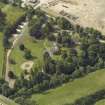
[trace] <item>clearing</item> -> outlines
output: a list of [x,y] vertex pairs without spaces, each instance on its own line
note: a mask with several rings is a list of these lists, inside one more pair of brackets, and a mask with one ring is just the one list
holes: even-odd
[[45,48],[44,44],[45,42],[49,45],[50,44],[51,46],[51,42],[44,40],[36,40],[30,36],[28,35],[24,35],[24,37],[23,37],[21,42],[21,39],[18,45],[17,43],[17,45],[13,50],[11,55],[11,59],[12,59],[17,63],[15,64],[11,64],[11,70],[13,70],[17,76],[19,76],[23,70],[21,67],[21,66],[24,62],[28,62],[30,60],[26,60],[24,56],[24,51],[21,51],[19,48],[19,44],[21,44],[21,43],[25,45],[26,48],[30,50],[33,57],[32,61],[33,61],[34,64],[32,65],[35,66],[41,67],[41,66],[43,63],[43,55]]

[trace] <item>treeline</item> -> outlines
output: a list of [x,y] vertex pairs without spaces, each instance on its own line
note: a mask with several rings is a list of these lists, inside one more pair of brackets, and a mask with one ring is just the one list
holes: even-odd
[[9,88],[9,86],[7,82],[6,82],[2,79],[0,79],[0,94],[1,94],[7,97],[14,93],[14,90]]
[[[17,91],[15,89],[11,89],[9,86],[9,84],[2,79],[0,79],[0,94],[4,96],[9,98],[9,97],[15,93]],[[37,104],[36,103],[36,102],[30,99],[28,99],[29,97],[27,99],[26,95],[24,98],[24,96],[21,96],[17,97],[13,100],[20,105],[39,105]]]
[[100,100],[105,99],[105,89],[104,89],[102,90],[101,90],[97,92],[94,93],[94,94],[86,96],[87,97],[83,97],[77,100],[72,104],[64,104],[67,105],[95,105],[96,102]]
[[24,22],[26,18],[26,14],[25,14],[19,18],[14,24],[10,25],[11,24],[7,25],[6,26],[4,32],[4,38],[3,42],[4,48],[10,48],[10,44],[11,45],[9,41],[9,38],[12,37],[13,33],[14,34],[18,32],[16,30],[18,26],[23,20]]
[[15,93],[10,95],[9,97],[15,99],[17,97],[26,97],[26,98],[30,96],[35,93],[40,93],[52,88],[54,88],[63,84],[64,83],[68,82],[69,81],[69,77],[64,75],[63,74],[58,76],[58,75],[49,76],[49,75],[42,72],[37,72],[37,73],[32,71],[31,75],[30,80],[26,80],[24,77],[24,73],[22,76],[21,74],[21,77],[16,80],[15,88],[13,89],[15,89]]
[[7,4],[9,1],[10,0],[0,0],[0,2]]
[[1,8],[0,10],[0,31],[1,33],[4,29],[6,24],[6,14],[2,12]]

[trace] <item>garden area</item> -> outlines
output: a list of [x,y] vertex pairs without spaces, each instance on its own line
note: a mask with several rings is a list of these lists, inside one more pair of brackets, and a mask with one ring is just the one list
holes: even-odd
[[[24,35],[23,40],[22,38],[22,42],[19,43],[16,47],[17,48],[14,48],[12,53],[11,55],[11,59],[12,59],[16,62],[15,64],[11,64],[11,69],[18,77],[23,71],[21,67],[23,63],[24,64],[25,62],[32,61],[34,64],[32,68],[35,68],[33,67],[38,66],[40,69],[43,64],[43,54],[45,50],[45,48],[44,44],[46,41],[44,40],[36,40],[31,37],[28,35]],[[21,51],[19,47],[22,43],[25,47],[26,48],[30,51],[31,51],[32,59],[26,59],[25,56],[25,51]],[[52,43],[48,41],[47,40],[47,44],[48,44]]]

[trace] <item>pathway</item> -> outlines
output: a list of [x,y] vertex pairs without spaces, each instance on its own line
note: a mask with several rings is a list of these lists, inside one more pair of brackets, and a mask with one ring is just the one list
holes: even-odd
[[[27,22],[26,21],[21,23],[21,25],[22,27],[20,28],[20,27],[18,27],[18,29],[17,30],[20,30],[20,34],[13,34],[14,40],[13,39],[12,45],[10,49],[7,51],[7,56],[6,56],[6,71],[5,71],[5,81],[9,82],[9,85],[10,87],[13,88],[13,85],[15,83],[15,80],[11,79],[8,77],[8,73],[10,71],[10,62],[9,61],[10,61],[10,55],[11,55],[12,51],[19,40],[21,39],[21,37],[23,36],[22,31],[27,24]],[[19,26],[20,26],[20,25]]]

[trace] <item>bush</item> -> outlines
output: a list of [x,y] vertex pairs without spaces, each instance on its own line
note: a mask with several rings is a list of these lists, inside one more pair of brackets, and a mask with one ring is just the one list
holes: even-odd
[[15,77],[14,73],[11,71],[8,72],[8,77],[12,79],[16,78]]
[[25,49],[24,43],[23,45],[22,43],[19,47],[21,51],[24,51]]
[[81,98],[77,100],[72,104],[70,105],[93,105],[98,101],[102,99],[104,99],[105,95],[105,90],[101,90],[91,95],[84,97]]
[[30,50],[25,50],[25,56],[24,54],[25,59],[29,59],[28,60],[32,59],[32,55]]

